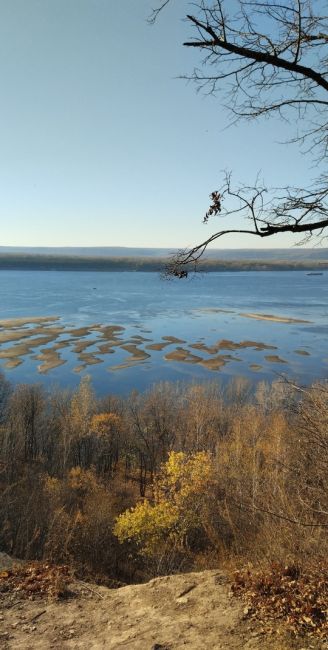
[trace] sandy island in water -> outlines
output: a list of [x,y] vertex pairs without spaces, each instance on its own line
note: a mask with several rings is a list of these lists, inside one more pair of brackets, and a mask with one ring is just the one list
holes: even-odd
[[249,367],[251,370],[256,372],[262,370],[263,366],[262,366],[258,364],[250,364]]
[[259,351],[264,350],[273,350],[278,349],[274,346],[269,345],[262,343],[264,342],[248,341],[234,342],[230,340],[221,339],[216,343],[211,346],[207,346],[206,344],[199,342],[191,345],[188,347],[206,352],[209,354],[216,354],[220,350],[236,350],[246,348],[252,348]]
[[201,357],[194,355],[189,351],[183,348],[179,347],[174,350],[168,353],[164,356],[165,360],[172,361],[178,361],[188,363],[198,363],[202,361]]
[[[76,327],[60,325],[58,316],[48,317],[27,317],[0,320],[0,359],[5,360],[5,368],[14,369],[23,362],[23,358],[29,355],[41,362],[38,366],[39,373],[45,373],[68,362],[62,358],[59,351],[65,348],[74,353],[79,361],[79,365],[74,368],[74,372],[82,372],[88,366],[104,362],[103,355],[114,354],[117,348],[123,350],[129,354],[122,362],[109,368],[109,370],[117,370],[127,368],[147,361],[151,356],[147,351],[162,351],[169,346],[175,346],[163,356],[166,361],[190,364],[198,364],[209,370],[219,370],[231,361],[241,361],[238,357],[227,354],[218,354],[223,351],[235,351],[250,348],[257,351],[277,350],[276,347],[260,341],[244,340],[238,342],[223,338],[213,344],[207,345],[203,337],[195,342],[188,343],[184,340],[172,335],[162,336],[161,342],[152,342],[152,339],[136,334],[124,339],[122,336],[126,328],[119,325],[103,325],[98,323],[87,326]],[[309,323],[307,321],[265,314],[241,313],[241,316],[260,320],[284,323]],[[288,363],[276,354],[268,354],[264,359],[270,363]],[[194,311],[214,313],[221,312],[230,312],[230,310],[208,308]],[[255,372],[262,369],[261,364],[253,363],[248,367]],[[304,349],[298,349],[293,352],[299,355],[307,356],[311,354]],[[194,354],[188,348],[205,353],[206,357]],[[91,346],[95,346],[95,351],[87,351]],[[69,337],[62,340],[56,340],[64,336]],[[13,341],[13,346],[5,346]],[[50,343],[54,344],[50,347],[44,347]],[[144,334],[151,331],[143,329]],[[186,344],[187,348],[180,346]]]
[[37,359],[43,362],[38,366],[38,371],[44,374],[53,369],[66,363],[66,360],[62,359],[57,351],[51,348],[44,350],[39,354],[34,357]]
[[8,319],[0,320],[0,327],[8,329],[11,328],[19,327],[30,324],[39,324],[43,323],[45,324],[57,321],[61,318],[57,316],[51,316],[49,317],[24,317]]
[[280,363],[285,364],[288,362],[283,359],[282,359],[277,355],[268,355],[264,357],[266,358],[265,359],[270,362],[276,363]]
[[160,343],[155,343],[145,346],[147,350],[151,350],[160,351],[164,349],[172,343],[168,342],[162,342]]
[[200,365],[201,365],[210,370],[218,370],[222,368],[224,366],[230,361],[239,361],[241,360],[231,355],[218,355],[212,358],[200,361]]
[[305,320],[286,317],[273,315],[269,314],[247,313],[239,313],[240,316],[253,319],[273,322],[280,323],[290,324],[295,323],[293,324],[300,323],[305,323],[310,324],[312,321]]

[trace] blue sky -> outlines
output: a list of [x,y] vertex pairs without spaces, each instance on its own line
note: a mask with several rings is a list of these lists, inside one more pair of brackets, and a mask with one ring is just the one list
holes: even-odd
[[[307,162],[296,147],[277,144],[288,134],[288,127],[272,121],[241,125],[227,129],[228,117],[219,99],[196,93],[195,87],[176,77],[191,70],[199,61],[199,54],[181,46],[191,32],[182,19],[188,7],[184,0],[173,1],[152,28],[145,21],[157,0],[0,0],[0,69],[1,91],[0,150],[0,209],[2,245],[86,246],[99,245],[178,247],[191,245],[207,237],[212,227],[201,224],[209,193],[220,185],[223,169],[231,169],[236,180],[251,183],[260,171],[267,184],[275,186],[290,183],[301,185],[308,177]],[[228,248],[264,246],[252,238],[230,237],[218,244]],[[292,240],[287,236],[265,241],[268,248],[290,245]]]

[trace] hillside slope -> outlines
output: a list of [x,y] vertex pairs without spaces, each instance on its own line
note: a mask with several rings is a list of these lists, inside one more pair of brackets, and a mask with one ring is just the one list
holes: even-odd
[[183,574],[158,578],[145,584],[128,586],[113,590],[76,581],[71,585],[72,597],[62,601],[56,601],[43,597],[30,600],[22,599],[14,592],[1,594],[2,612],[0,616],[0,647],[5,650],[60,649],[101,650],[176,650],[184,648],[191,650],[242,650],[260,650],[302,648],[302,642],[287,642],[281,637],[267,637],[263,635],[263,630],[253,622],[245,620],[243,603],[232,597],[227,580],[220,571],[206,571],[199,573]]

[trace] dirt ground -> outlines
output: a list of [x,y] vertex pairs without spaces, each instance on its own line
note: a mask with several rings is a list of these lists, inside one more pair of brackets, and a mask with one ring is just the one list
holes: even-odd
[[30,600],[9,592],[1,594],[0,633],[0,647],[4,650],[67,649],[177,650],[186,648],[190,650],[243,650],[288,650],[294,648],[306,650],[328,648],[326,644],[288,639],[282,635],[268,637],[262,628],[246,618],[244,604],[231,595],[229,583],[221,571],[205,571],[200,573],[193,573],[157,578],[145,584],[128,586],[113,590],[77,581],[70,585],[71,594],[66,600],[56,601],[44,596]]

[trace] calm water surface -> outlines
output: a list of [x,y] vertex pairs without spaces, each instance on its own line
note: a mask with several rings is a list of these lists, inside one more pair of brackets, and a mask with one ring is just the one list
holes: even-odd
[[[150,340],[141,344],[143,350],[148,344],[161,342],[163,336],[174,336],[186,342],[180,346],[195,354],[199,354],[188,346],[200,341],[210,345],[223,338],[237,343],[247,340],[265,343],[276,347],[274,351],[243,348],[236,351],[221,351],[236,358],[216,372],[197,364],[165,360],[164,355],[178,345],[159,351],[151,351],[151,357],[135,365],[118,370],[112,370],[129,356],[128,352],[116,347],[114,353],[102,355],[100,364],[88,366],[82,373],[77,373],[78,359],[70,348],[63,349],[60,354],[65,364],[41,375],[38,371],[39,361],[35,358],[37,351],[24,355],[22,365],[10,370],[5,368],[5,360],[1,359],[2,369],[13,382],[41,382],[75,387],[83,374],[90,374],[98,393],[118,392],[125,393],[134,388],[142,390],[158,380],[200,380],[218,378],[225,380],[234,375],[250,376],[255,382],[261,379],[271,380],[281,373],[304,383],[328,376],[328,299],[327,272],[320,276],[308,276],[304,271],[284,272],[236,272],[212,273],[183,281],[163,282],[156,273],[123,273],[19,271],[0,271],[0,320],[22,317],[59,316],[61,324],[71,328],[95,324],[124,326],[122,337],[126,341],[137,334]],[[307,323],[285,323],[251,319],[242,315],[248,313],[267,314],[307,321]],[[264,358],[270,354],[279,357],[274,362]],[[86,351],[97,353],[97,346]],[[203,351],[202,358],[209,358]]]

